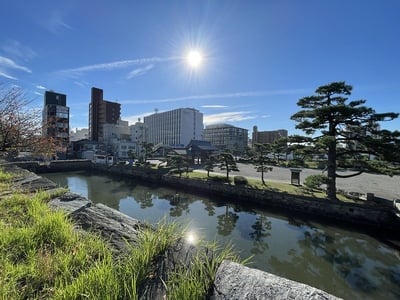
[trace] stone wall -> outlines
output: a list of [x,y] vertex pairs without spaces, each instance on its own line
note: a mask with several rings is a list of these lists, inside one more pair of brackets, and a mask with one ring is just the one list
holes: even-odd
[[[31,161],[13,162],[8,164],[19,166],[21,168],[37,173],[60,172],[64,172],[80,170],[89,169],[93,163],[89,160],[83,160],[77,159],[79,160],[54,160],[47,162]],[[7,164],[2,164],[5,165]]]
[[378,204],[374,202],[367,202],[362,204],[327,201],[327,199],[315,198],[308,196],[283,193],[225,184],[219,182],[198,180],[177,177],[168,175],[168,169],[154,169],[150,167],[114,166],[107,166],[99,164],[94,164],[87,160],[53,161],[46,165],[42,165],[35,162],[20,163],[22,167],[35,172],[53,172],[79,170],[91,168],[104,173],[120,176],[127,176],[150,182],[153,182],[168,186],[188,189],[193,192],[198,192],[221,196],[230,200],[245,204],[259,205],[263,207],[272,207],[277,209],[284,213],[298,213],[305,214],[323,219],[335,220],[374,230],[383,230],[392,232],[396,232],[400,226],[400,220],[396,216],[392,206]]
[[397,231],[400,226],[399,219],[395,217],[392,208],[384,206],[380,207],[374,205],[338,202],[340,201],[335,202],[324,199],[310,197],[299,195],[295,195],[279,192],[269,191],[225,184],[215,182],[189,179],[172,176],[164,176],[161,180],[171,186],[186,187],[193,191],[204,191],[245,203],[249,203],[259,205],[265,207],[274,207],[287,212],[302,213],[316,216],[333,220],[338,220],[377,229],[379,228],[389,230]]
[[396,232],[400,226],[400,220],[395,214],[393,208],[386,205],[378,205],[374,202],[367,202],[362,204],[350,203],[346,203],[339,201],[334,202],[326,199],[317,198],[301,195],[295,195],[279,192],[269,191],[239,186],[224,184],[220,182],[190,179],[181,177],[167,175],[167,171],[148,168],[143,168],[123,166],[117,166],[109,167],[93,163],[92,168],[109,174],[129,176],[142,180],[159,183],[164,185],[177,187],[194,192],[205,193],[223,197],[228,200],[245,204],[256,205],[264,207],[273,207],[284,213],[291,213],[304,214],[333,221],[338,221],[356,226],[361,226],[366,229],[377,231]]

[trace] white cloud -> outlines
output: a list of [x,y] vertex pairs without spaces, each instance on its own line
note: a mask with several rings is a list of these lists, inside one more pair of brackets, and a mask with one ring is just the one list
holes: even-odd
[[3,77],[14,80],[18,80],[18,78],[12,75],[10,75],[11,72],[17,70],[23,71],[28,73],[32,73],[32,71],[28,68],[24,66],[18,64],[8,57],[0,56],[0,77]]
[[43,96],[43,94],[39,92],[35,91],[34,94],[36,95]]
[[204,105],[199,107],[206,108],[228,108],[228,106],[222,105]]
[[58,73],[73,76],[79,75],[85,72],[96,71],[109,71],[117,69],[120,69],[136,65],[149,64],[153,64],[158,62],[162,62],[174,60],[178,59],[178,57],[164,57],[166,58],[158,57],[154,57],[150,58],[144,58],[128,60],[124,60],[105,63],[102,63],[84,66],[79,67],[75,68],[60,70],[56,72]]
[[67,24],[64,20],[64,18],[59,11],[53,11],[49,17],[43,21],[44,20],[39,21],[44,28],[52,33],[57,34],[65,30],[71,30],[72,28],[71,26]]
[[87,88],[89,85],[89,83],[84,81],[74,81],[74,84],[79,86],[83,88]]
[[128,116],[121,118],[124,120],[128,121],[130,125],[135,124],[140,119],[142,123],[144,121],[144,117],[148,116],[155,113],[156,112],[152,111],[150,112],[145,112],[135,115]]
[[127,79],[131,79],[131,78],[139,76],[144,74],[148,71],[154,68],[154,64],[149,64],[142,68],[139,68],[135,69],[129,73],[128,74],[126,78]]
[[10,75],[9,75],[3,71],[1,69],[0,71],[0,77],[3,77],[14,80],[18,80],[17,78]]
[[32,72],[29,68],[19,65],[12,60],[6,57],[0,56],[0,68],[4,69],[8,69],[21,70],[28,73],[32,73]]
[[3,51],[13,57],[14,57],[27,61],[37,56],[37,54],[29,47],[22,44],[18,41],[14,40],[9,40],[2,45],[1,48]]
[[36,88],[42,90],[46,90],[47,88],[41,85],[37,85]]
[[177,97],[157,99],[141,99],[129,100],[121,101],[121,104],[131,104],[154,103],[163,103],[184,101],[191,100],[217,99],[230,98],[236,98],[259,97],[281,95],[286,95],[303,94],[310,90],[306,89],[288,89],[286,90],[257,91],[239,92],[228,93],[214,94],[196,95]]
[[209,125],[219,123],[234,122],[238,122],[246,120],[254,119],[258,116],[252,115],[252,112],[248,111],[239,111],[237,112],[227,112],[216,114],[206,115],[205,114],[203,118],[203,122],[205,125]]

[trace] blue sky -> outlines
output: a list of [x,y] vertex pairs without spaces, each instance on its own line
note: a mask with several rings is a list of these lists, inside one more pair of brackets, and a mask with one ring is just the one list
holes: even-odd
[[[193,107],[203,112],[205,124],[226,123],[251,130],[254,124],[261,130],[289,129],[289,134],[299,133],[289,117],[300,109],[296,103],[302,97],[312,95],[317,87],[335,81],[345,81],[354,87],[351,99],[367,99],[367,105],[379,112],[400,112],[400,1],[396,0],[314,0],[190,1],[113,1],[97,0],[41,1],[3,0],[0,5],[0,83],[22,87],[34,106],[41,107],[43,103],[43,94],[46,89],[66,94],[71,116],[70,128],[87,128],[91,86],[104,89],[104,99],[121,103],[123,120],[134,122],[140,117],[153,113],[157,108],[159,112],[184,107]],[[196,68],[190,67],[185,59],[189,49],[197,49],[203,56],[202,63]],[[400,129],[400,119],[383,125],[391,130]]]

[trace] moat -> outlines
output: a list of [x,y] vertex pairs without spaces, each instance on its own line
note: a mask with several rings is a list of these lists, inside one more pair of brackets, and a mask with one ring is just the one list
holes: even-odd
[[200,196],[179,190],[142,184],[130,179],[118,179],[114,177],[83,172],[71,172],[69,173],[51,173],[43,175],[62,186],[68,187],[71,191],[82,195],[96,203],[101,203],[118,210],[134,218],[155,224],[164,218],[168,221],[178,221],[188,225],[188,239],[195,243],[198,239],[215,240],[222,245],[230,242],[243,258],[252,257],[250,267],[256,268],[313,286],[345,299],[400,299],[400,252],[369,235],[298,217],[280,214],[262,209],[227,203],[226,199]]

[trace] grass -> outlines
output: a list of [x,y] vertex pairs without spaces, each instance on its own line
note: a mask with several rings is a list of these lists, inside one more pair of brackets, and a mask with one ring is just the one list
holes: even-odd
[[5,172],[0,167],[0,190],[6,190],[8,189],[11,182],[14,177],[11,173]]
[[[207,296],[210,296],[212,284],[213,284],[217,270],[223,260],[230,260],[236,262],[240,262],[239,257],[235,254],[230,245],[223,248],[219,247],[216,242],[206,244],[207,249],[211,249],[211,253],[200,252],[195,256],[190,268],[185,268],[187,269],[179,268],[175,273],[170,274],[168,282],[166,283],[167,287],[167,296],[171,299],[206,299]],[[241,261],[242,264],[246,264],[248,260]]]
[[[0,197],[0,300],[7,299],[138,299],[141,285],[154,274],[154,263],[174,241],[183,236],[177,223],[169,224],[162,222],[141,232],[135,245],[131,245],[127,254],[118,258],[114,257],[109,247],[99,236],[75,230],[75,226],[64,212],[51,210],[47,204],[53,195],[42,191],[34,194],[14,193],[5,197]],[[165,284],[168,289],[168,299],[202,299],[208,294],[218,266],[223,259],[232,259],[237,260],[231,248],[218,248],[213,246],[209,256],[199,252],[190,269],[179,268],[169,275],[170,280]],[[0,181],[13,179],[0,170]],[[0,187],[0,195],[4,188]]]

